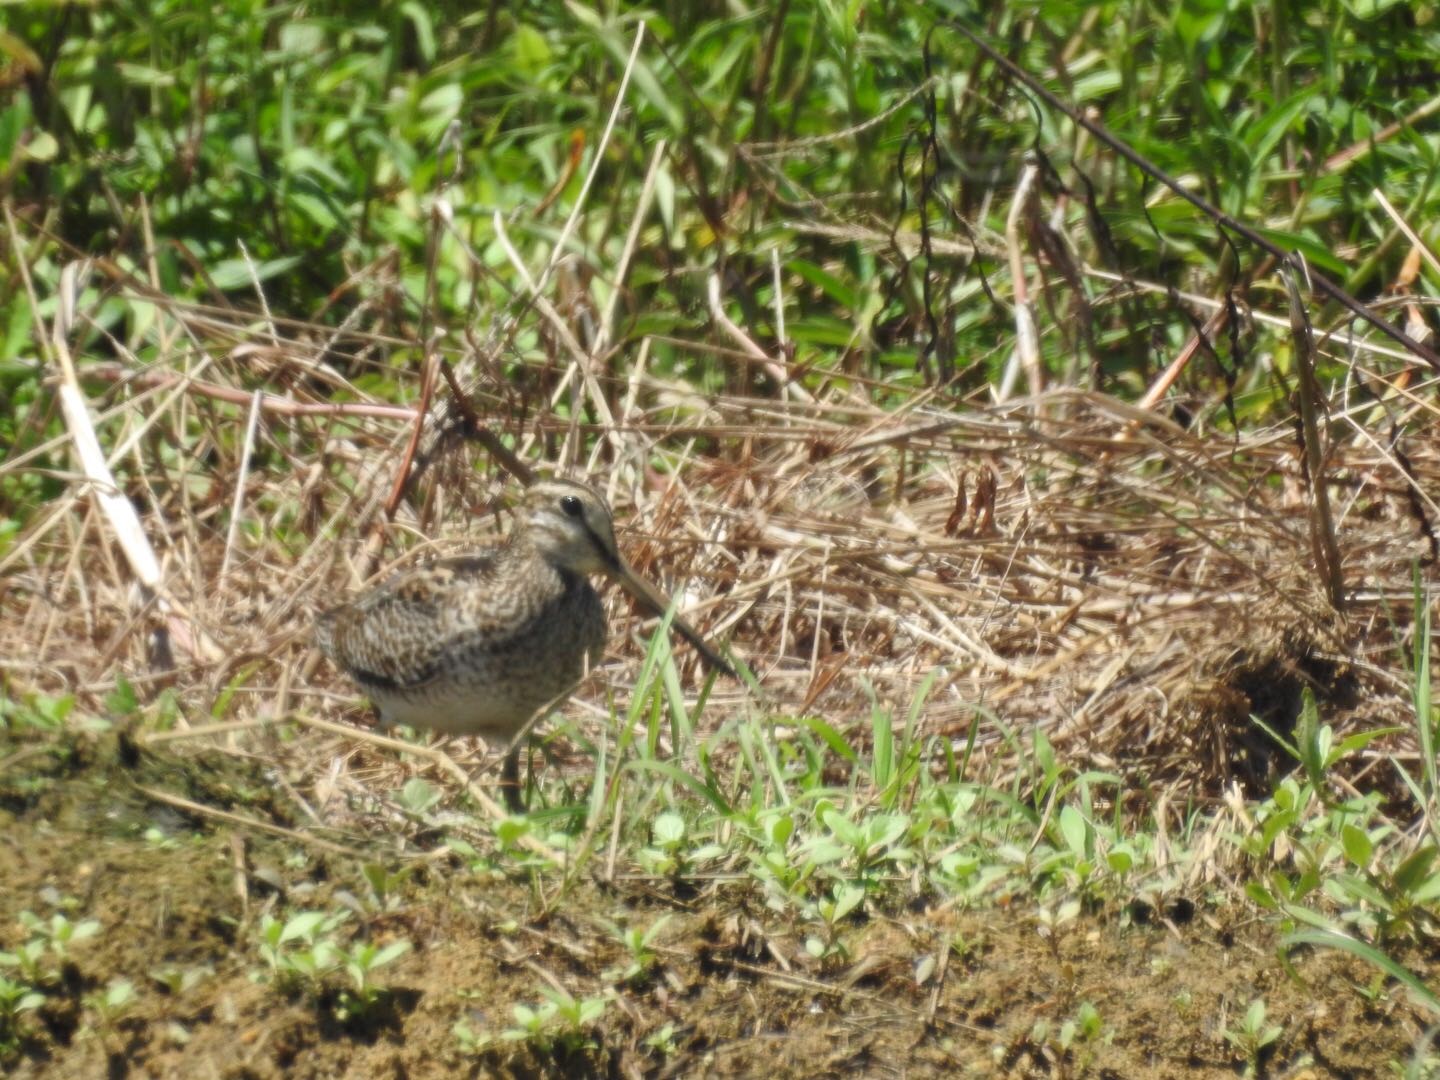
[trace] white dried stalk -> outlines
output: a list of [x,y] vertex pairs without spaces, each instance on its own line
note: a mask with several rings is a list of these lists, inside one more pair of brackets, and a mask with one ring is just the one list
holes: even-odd
[[244,505],[244,494],[264,395],[258,389],[253,392],[251,407],[244,438],[242,452],[232,504],[231,515],[219,577],[222,583],[227,577]]
[[1030,394],[1037,395],[1043,391],[1043,372],[1040,362],[1037,333],[1030,303],[1018,231],[1039,169],[1034,164],[1027,162],[1018,180],[1006,223],[1005,236],[1014,297],[1014,314],[1016,326],[1016,346],[994,398],[998,402],[1007,401],[1020,371],[1024,370]]

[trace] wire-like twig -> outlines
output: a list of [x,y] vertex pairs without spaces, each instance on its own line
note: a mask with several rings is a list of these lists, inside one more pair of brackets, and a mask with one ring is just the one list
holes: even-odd
[[[958,20],[951,24],[1012,78],[1024,84],[1029,90],[1146,174],[1198,209],[1217,224],[1241,236],[1282,263],[1289,264],[1291,257],[1288,253],[1249,226],[1227,214],[1173,178],[1136,151],[1097,120],[1064,102],[1039,81]],[[1440,373],[1440,355],[1382,318],[1339,286],[1312,269],[1307,273],[1310,285],[1395,341]]]

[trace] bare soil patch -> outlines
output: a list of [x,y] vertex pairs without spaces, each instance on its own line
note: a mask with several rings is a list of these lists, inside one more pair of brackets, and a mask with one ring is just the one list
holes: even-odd
[[[1277,960],[1274,930],[1200,898],[1159,911],[1089,911],[1050,936],[1039,931],[1029,902],[981,912],[936,908],[869,913],[845,927],[845,961],[822,965],[810,960],[794,927],[766,910],[743,884],[702,890],[661,880],[580,881],[552,914],[541,911],[540,893],[554,893],[557,881],[475,873],[452,858],[419,859],[391,908],[351,922],[372,942],[408,938],[415,949],[380,975],[389,996],[363,1019],[341,1020],[329,995],[286,995],[266,979],[254,932],[261,912],[330,907],[361,891],[358,860],[175,811],[138,790],[156,786],[285,827],[264,766],[217,754],[135,753],[106,738],[62,747],[44,741],[0,742],[0,764],[25,754],[28,768],[0,772],[0,948],[14,949],[24,935],[14,916],[23,909],[46,915],[68,897],[75,917],[96,917],[103,929],[74,952],[9,1068],[14,1077],[146,1077],[737,1076],[1229,1077],[1241,1074],[1244,1059],[1224,1035],[1258,996],[1283,1032],[1263,1058],[1264,1076],[1380,1076],[1413,1053],[1425,1027],[1402,993],[1346,956],[1299,954],[1294,982]],[[453,1030],[457,1022],[497,1035],[514,1026],[513,1005],[537,1005],[544,986],[610,1000],[602,1018],[579,1037],[548,1044],[499,1038],[481,1050],[465,1053]],[[666,915],[653,969],[630,983],[618,977],[629,958],[610,925],[649,926]],[[115,978],[131,979],[139,991],[136,1003],[105,1024],[89,1002]],[[168,968],[202,973],[184,990],[167,990],[153,975]],[[1099,1016],[1098,1030],[1062,1038],[1087,1002]],[[1435,957],[1409,956],[1406,962],[1426,976],[1435,974]],[[349,837],[361,849],[378,838]]]

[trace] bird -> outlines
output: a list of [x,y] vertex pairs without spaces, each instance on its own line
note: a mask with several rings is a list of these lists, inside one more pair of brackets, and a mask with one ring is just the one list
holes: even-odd
[[[537,479],[524,493],[517,524],[503,543],[468,554],[435,559],[404,569],[345,603],[322,612],[315,621],[313,643],[368,696],[383,725],[402,725],[448,734],[478,735],[493,743],[512,744],[503,762],[500,787],[511,812],[521,813],[518,734],[547,706],[560,704],[603,655],[607,626],[601,598],[589,579],[597,574],[619,585],[652,613],[665,615],[671,604],[661,591],[633,571],[617,549],[611,507],[594,487],[571,478]],[[734,668],[684,620],[676,615],[670,625],[695,647],[710,668],[735,678]]]

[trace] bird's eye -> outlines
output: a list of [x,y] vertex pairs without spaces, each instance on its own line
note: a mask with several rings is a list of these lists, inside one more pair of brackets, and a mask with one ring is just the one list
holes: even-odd
[[560,508],[569,516],[575,518],[579,518],[583,516],[583,507],[581,501],[577,496],[571,495],[564,495],[560,500]]

